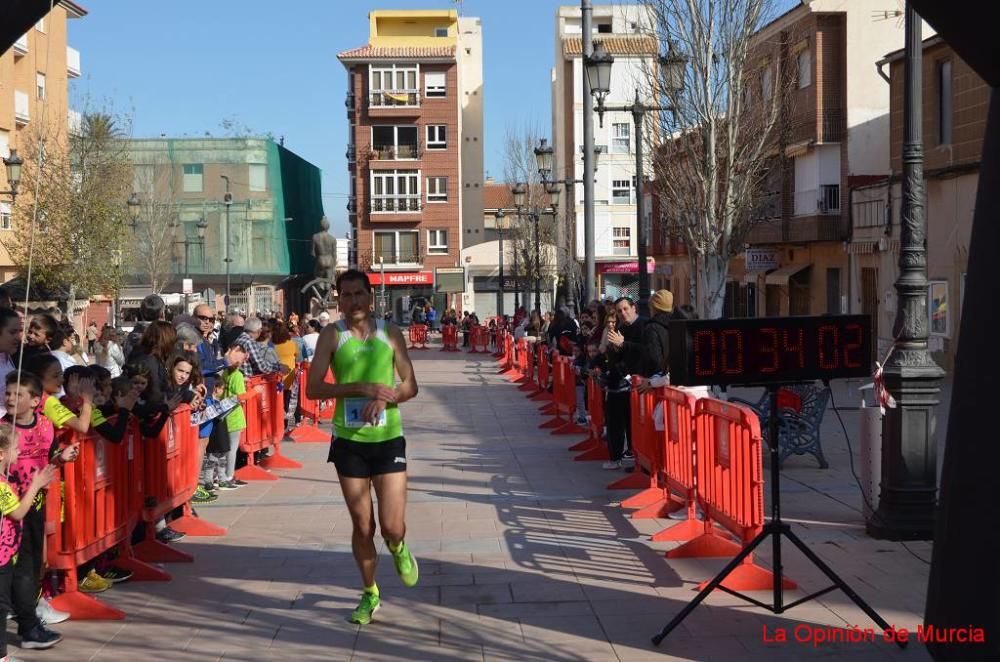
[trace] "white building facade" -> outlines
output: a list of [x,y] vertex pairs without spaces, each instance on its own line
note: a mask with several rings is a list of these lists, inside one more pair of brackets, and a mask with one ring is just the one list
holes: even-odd
[[[603,296],[638,295],[635,150],[637,137],[631,112],[606,111],[601,126],[595,115],[594,130],[595,150],[599,152],[595,174],[595,254],[598,276],[598,292]],[[552,179],[578,181],[569,186],[561,210],[561,227],[573,233],[572,237],[562,237],[559,244],[572,247],[572,259],[584,262],[584,208],[583,175],[583,112],[595,106],[594,99],[583,99],[582,22],[580,8],[567,6],[558,8],[556,16],[555,62],[552,72],[552,130],[554,154]],[[605,48],[614,58],[611,90],[604,104],[610,107],[632,104],[638,90],[643,103],[652,103],[650,91],[657,64],[658,42],[651,33],[654,12],[646,5],[602,5],[593,7],[592,30],[595,42],[602,41]],[[646,155],[655,141],[657,122],[650,114],[644,127]],[[648,158],[644,167],[644,178],[652,178]]]

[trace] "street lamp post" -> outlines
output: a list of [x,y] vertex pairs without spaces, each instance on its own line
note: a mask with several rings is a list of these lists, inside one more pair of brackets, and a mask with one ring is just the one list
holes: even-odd
[[494,213],[495,221],[498,237],[498,296],[497,315],[502,318],[504,314],[504,262],[503,239],[503,226],[505,215],[503,209],[499,209]]
[[[644,175],[644,162],[643,153],[645,114],[651,112],[676,111],[673,106],[646,105],[640,99],[638,88],[632,104],[623,106],[605,106],[605,100],[610,91],[613,56],[606,51],[600,42],[595,48],[594,53],[587,65],[588,76],[591,80],[591,91],[598,102],[596,109],[602,127],[605,111],[631,112],[635,129],[636,181],[635,185],[636,205],[637,255],[638,265],[639,295],[638,307],[640,314],[648,317],[650,289],[647,259],[647,247],[648,243],[645,213],[645,200],[642,190]],[[684,72],[687,62],[686,58],[676,52],[671,42],[666,56],[660,59],[664,88],[669,96],[683,90]]]
[[[539,227],[542,210],[531,206],[528,197],[529,186],[519,182],[512,189],[513,198],[519,217],[523,212],[533,224],[534,254],[533,278],[534,282],[534,311],[541,315],[540,295],[541,281],[540,243]],[[554,218],[557,213],[559,197],[562,191],[556,183],[550,183],[545,189],[550,199],[551,212]],[[539,172],[544,181],[551,169],[550,162],[546,162],[539,154],[546,154],[545,140],[535,152],[540,164]],[[552,149],[547,147],[547,153],[551,159]],[[546,165],[550,166],[548,170],[542,167]]]
[[16,149],[11,149],[9,156],[2,159],[5,167],[7,180],[11,190],[0,193],[11,196],[12,202],[16,200],[16,198],[21,177],[21,172],[23,164],[23,160],[18,155]]
[[225,180],[226,190],[224,196],[225,213],[226,217],[225,240],[225,256],[224,260],[226,267],[226,284],[225,305],[228,313],[229,311],[231,292],[231,264],[232,260],[230,254],[230,209],[232,205],[233,198],[230,192],[230,178],[224,174],[219,176]]
[[[190,239],[185,231],[184,241],[173,241],[174,245],[183,244],[184,248],[184,276],[185,280],[190,279],[189,260],[189,249],[190,245],[203,246],[204,244],[205,235],[208,224],[204,218],[200,218],[196,223],[197,235],[197,239]],[[184,307],[185,313],[187,313],[189,304],[189,295],[185,291],[184,296]]]
[[593,56],[592,21],[592,5],[590,0],[581,0],[582,56],[584,62],[582,81],[584,104],[582,119],[584,146],[583,160],[584,164],[584,243],[585,265],[585,305],[594,300],[596,284],[594,174],[595,176],[593,114],[586,100],[592,95],[589,60]]
[[[134,240],[137,233],[138,221],[141,209],[141,201],[137,193],[132,192],[129,196],[126,202],[129,215],[129,225],[132,231]],[[116,329],[121,324],[121,300],[120,293],[121,283],[118,281],[115,296],[113,321]],[[121,245],[118,251],[118,266],[119,270],[124,268]]]
[[899,275],[895,283],[898,299],[893,335],[895,340],[884,370],[885,385],[896,401],[896,407],[887,408],[883,423],[882,467],[880,497],[877,511],[867,525],[868,532],[875,537],[896,540],[931,539],[934,529],[937,488],[936,471],[935,408],[938,403],[939,383],[944,373],[934,362],[928,350],[927,271],[925,199],[922,136],[922,61],[921,20],[908,0],[905,7],[904,106],[902,160],[903,170],[899,265]]

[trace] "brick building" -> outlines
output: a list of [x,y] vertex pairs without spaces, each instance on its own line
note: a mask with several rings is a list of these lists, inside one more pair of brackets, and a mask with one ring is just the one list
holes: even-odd
[[350,122],[347,158],[350,175],[349,220],[356,245],[358,267],[367,271],[380,293],[385,282],[385,299],[378,302],[392,311],[396,320],[405,322],[414,303],[432,299],[438,309],[462,302],[435,292],[435,268],[457,268],[466,232],[478,238],[482,233],[482,70],[480,19],[457,16],[457,11],[376,11],[369,14],[370,32],[368,45],[339,53],[338,58],[347,70],[347,111]]

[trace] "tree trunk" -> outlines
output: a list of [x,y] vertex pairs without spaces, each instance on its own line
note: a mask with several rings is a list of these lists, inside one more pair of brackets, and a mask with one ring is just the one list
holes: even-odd
[[697,310],[700,317],[704,319],[717,319],[723,317],[726,276],[728,268],[728,260],[718,255],[711,254],[698,256],[697,275],[698,291]]
[[75,321],[75,314],[76,292],[76,285],[71,283],[69,286],[66,317],[72,325]]

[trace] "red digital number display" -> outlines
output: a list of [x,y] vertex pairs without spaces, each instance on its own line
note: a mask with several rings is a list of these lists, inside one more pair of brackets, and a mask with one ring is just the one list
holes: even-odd
[[671,324],[671,381],[680,385],[715,384],[759,384],[870,376],[872,342],[869,319],[865,316],[837,316],[678,321]]

